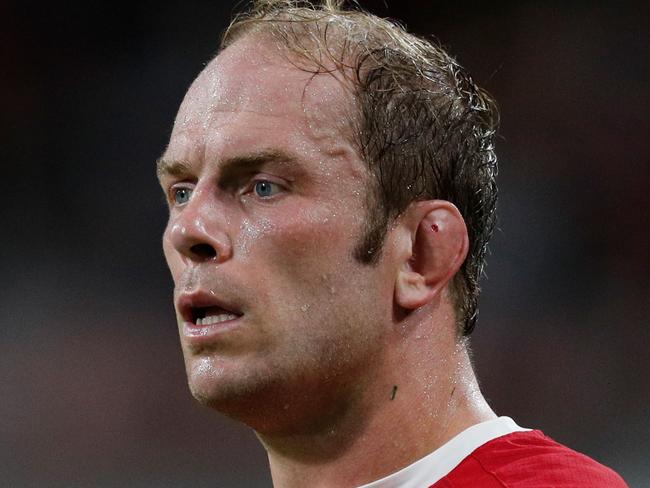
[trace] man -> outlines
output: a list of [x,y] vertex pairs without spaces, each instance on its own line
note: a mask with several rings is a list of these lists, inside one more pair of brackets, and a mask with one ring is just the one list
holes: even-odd
[[224,36],[221,50],[192,84],[180,108],[167,149],[158,164],[158,175],[169,202],[170,214],[162,245],[175,282],[175,303],[189,386],[198,401],[252,427],[268,452],[274,487],[293,487],[626,486],[615,473],[535,432],[520,428],[510,419],[496,416],[482,397],[469,359],[467,337],[475,324],[478,287],[486,246],[494,224],[496,160],[492,146],[497,117],[493,102],[443,50],[367,13],[343,10],[331,1],[317,7],[285,1],[260,2],[233,23]]

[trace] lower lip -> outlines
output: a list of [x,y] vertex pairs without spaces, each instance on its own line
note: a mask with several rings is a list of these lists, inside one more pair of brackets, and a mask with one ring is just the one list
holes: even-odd
[[183,322],[183,335],[191,344],[198,345],[206,344],[217,338],[221,335],[237,327],[241,321],[241,316],[236,317],[236,318],[213,324],[203,325],[199,325],[189,322]]

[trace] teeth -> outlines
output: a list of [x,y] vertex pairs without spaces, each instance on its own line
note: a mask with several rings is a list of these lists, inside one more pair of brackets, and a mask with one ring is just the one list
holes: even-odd
[[234,314],[230,313],[220,313],[222,314],[210,315],[203,318],[198,318],[195,325],[210,325],[219,323],[237,318],[238,316]]

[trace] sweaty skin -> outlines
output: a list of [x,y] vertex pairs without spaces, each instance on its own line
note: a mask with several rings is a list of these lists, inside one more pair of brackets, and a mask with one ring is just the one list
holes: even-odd
[[[180,108],[168,147],[159,164],[159,176],[170,205],[169,221],[163,237],[164,252],[174,280],[179,330],[190,389],[198,400],[254,428],[267,450],[275,487],[343,487],[360,485],[386,475],[422,457],[468,426],[495,416],[481,397],[463,344],[456,339],[454,313],[446,284],[453,274],[451,268],[399,287],[400,276],[420,275],[412,259],[416,243],[430,241],[418,231],[420,220],[432,214],[426,229],[440,228],[435,237],[444,243],[449,229],[459,229],[454,212],[445,202],[424,204],[399,221],[389,231],[379,262],[369,267],[352,257],[367,217],[366,192],[370,175],[350,141],[351,98],[344,84],[330,74],[315,75],[295,68],[268,39],[244,38],[227,48],[207,66],[190,88]],[[191,325],[184,313],[188,303],[205,307],[226,321],[206,329]],[[404,303],[420,303],[414,293],[433,280],[426,303],[412,310],[401,310],[395,298],[405,296]]]

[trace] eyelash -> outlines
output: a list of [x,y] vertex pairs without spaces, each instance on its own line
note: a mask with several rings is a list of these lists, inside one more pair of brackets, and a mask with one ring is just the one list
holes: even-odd
[[[172,206],[178,206],[183,205],[188,202],[191,197],[193,190],[194,189],[186,184],[176,184],[171,186],[169,192],[169,201]],[[185,191],[189,192],[189,194],[186,201],[182,203],[176,202],[176,198],[181,191]]]
[[[171,206],[182,206],[190,201],[194,188],[187,183],[181,182],[171,186],[169,190],[169,201]],[[241,195],[253,194],[258,184],[267,184],[278,190],[271,195],[261,195],[257,194],[258,198],[266,200],[272,198],[283,191],[286,191],[286,185],[278,182],[273,179],[266,177],[258,177],[249,181]],[[180,192],[189,192],[185,201],[179,202],[176,200]]]
[[[286,189],[284,185],[267,177],[259,177],[252,180],[247,187],[246,191],[243,193],[247,194],[256,193],[257,198],[265,199],[269,199],[273,197]],[[277,191],[270,195],[261,195],[255,191],[260,184],[270,185],[272,191],[274,187]]]

